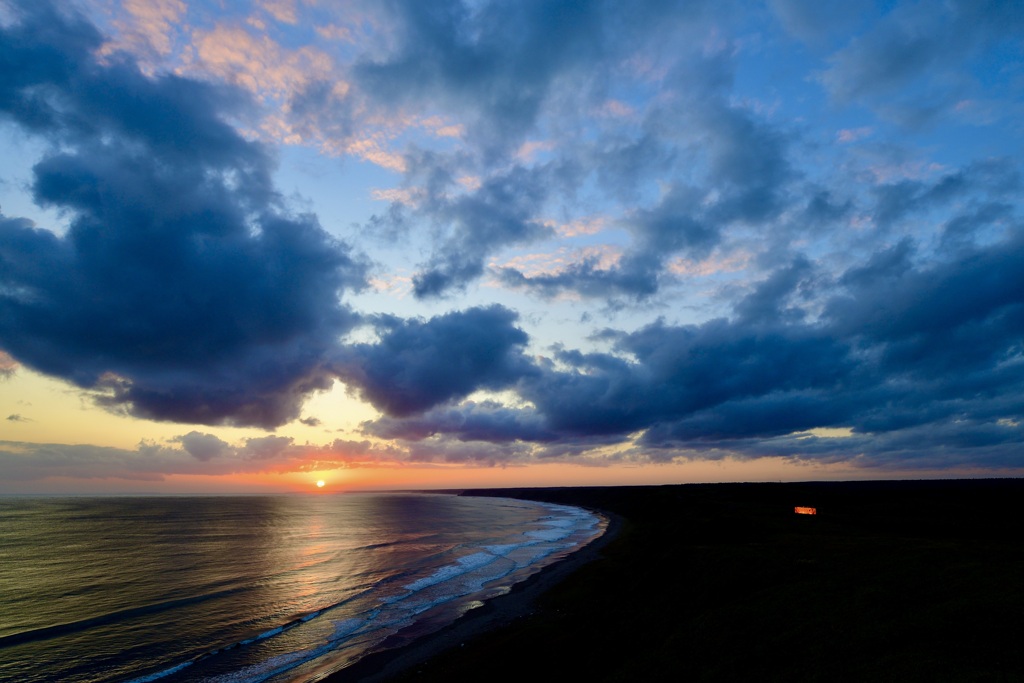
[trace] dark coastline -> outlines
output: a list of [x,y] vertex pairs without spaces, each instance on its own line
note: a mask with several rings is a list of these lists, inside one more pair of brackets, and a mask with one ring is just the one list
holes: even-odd
[[[782,483],[479,490],[463,494],[516,497],[580,506],[600,511],[611,519],[609,534],[440,631],[399,649],[374,654],[327,679],[333,681],[475,681],[500,671],[502,679],[539,676],[605,681],[665,680],[910,681],[1024,681],[1024,479],[974,480]],[[816,506],[817,516],[794,515],[794,506]]]

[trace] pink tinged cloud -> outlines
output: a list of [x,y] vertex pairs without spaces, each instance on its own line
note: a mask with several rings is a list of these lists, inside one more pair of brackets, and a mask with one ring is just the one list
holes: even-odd
[[150,51],[165,56],[171,53],[173,45],[172,36],[176,27],[180,26],[188,9],[186,3],[181,0],[125,0],[124,7],[128,17],[114,23],[123,35],[122,42],[112,46],[136,53]]
[[193,68],[209,73],[252,92],[261,98],[284,98],[294,95],[313,80],[327,78],[334,70],[333,60],[326,53],[308,46],[288,51],[267,35],[255,36],[240,26],[218,25],[211,31],[197,30],[191,35],[195,55]]
[[4,351],[0,349],[0,380],[9,378],[13,376],[19,367],[19,363],[14,358]]
[[258,5],[279,22],[294,25],[298,22],[297,9],[295,0],[262,0]]

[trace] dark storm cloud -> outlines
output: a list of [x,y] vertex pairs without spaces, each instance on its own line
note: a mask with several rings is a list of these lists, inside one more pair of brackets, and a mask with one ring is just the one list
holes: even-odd
[[[432,164],[450,174],[461,163],[461,174],[482,177],[482,186],[468,193],[455,192],[451,175],[438,182],[438,173],[424,179],[421,154],[414,150],[407,154],[406,184],[423,192],[415,210],[402,210],[393,205],[388,215],[376,217],[372,226],[426,223],[440,232],[439,246],[414,279],[414,292],[420,298],[443,295],[461,288],[484,273],[487,257],[506,247],[525,244],[550,235],[541,222],[546,206],[549,197],[570,198],[592,175],[604,189],[621,196],[630,195],[645,175],[670,168],[677,160],[676,140],[653,128],[633,137],[610,131],[590,141],[574,123],[585,112],[603,104],[612,76],[625,68],[622,63],[638,49],[656,49],[665,40],[697,39],[707,10],[704,3],[642,2],[625,7],[619,3],[527,2],[477,4],[389,2],[389,17],[398,24],[398,47],[355,66],[356,88],[371,101],[392,107],[429,105],[453,112],[467,123],[466,140],[472,153],[455,164],[450,156],[435,154]],[[672,242],[675,252],[691,249],[705,254],[718,228],[707,223],[757,219],[774,211],[779,200],[775,197],[777,144],[770,132],[739,109],[730,108],[720,91],[715,105],[696,111],[703,98],[695,94],[680,108],[696,110],[687,118],[702,117],[711,149],[711,182],[720,182],[729,193],[710,215],[679,215],[678,234],[668,235],[663,225],[648,229],[659,217],[638,215],[638,246],[621,268],[605,273],[582,263],[553,278],[534,280],[512,270],[501,274],[505,282],[546,294],[577,287],[588,296],[623,295],[641,299],[657,289],[664,259],[663,242]],[[530,166],[513,155],[531,133],[562,138],[553,162]],[[674,211],[670,206],[654,206],[647,213]],[[679,118],[680,111],[665,111],[664,119]],[[539,130],[543,121],[554,126],[553,131]]]
[[[913,247],[908,241],[878,253],[864,265],[849,270],[830,291],[821,320],[812,323],[793,305],[792,292],[799,291],[806,267],[798,262],[773,274],[736,306],[737,320],[713,326],[706,324],[686,336],[709,341],[697,347],[682,340],[669,347],[678,330],[651,336],[665,343],[637,347],[640,333],[623,337],[620,346],[635,353],[645,371],[674,366],[652,363],[667,347],[673,350],[666,358],[701,359],[696,366],[677,361],[678,373],[652,372],[662,387],[661,404],[670,410],[645,433],[644,443],[698,444],[740,448],[729,439],[776,436],[822,426],[849,426],[860,434],[891,434],[878,443],[881,450],[890,450],[900,435],[933,425],[948,435],[958,434],[957,441],[964,449],[976,437],[981,447],[992,434],[1011,440],[1020,415],[1024,368],[1019,361],[1024,335],[1024,284],[1021,280],[1024,253],[1019,231],[1012,238],[987,248],[979,248],[953,262],[916,265]],[[687,387],[700,398],[687,404],[673,402],[664,392],[668,386]],[[750,317],[744,309],[784,311],[787,314]],[[846,446],[843,440],[830,440],[838,448]],[[771,303],[789,300],[789,308]]]
[[836,400],[848,386],[856,383],[857,367],[848,347],[802,328],[755,331],[720,319],[702,326],[680,327],[653,325],[635,333],[618,335],[617,350],[632,357],[562,351],[536,375],[522,379],[518,392],[533,404],[529,409],[474,403],[435,410],[407,419],[384,418],[363,425],[374,436],[416,441],[438,437],[491,443],[532,442],[557,451],[558,444],[576,445],[575,451],[624,440],[631,434],[642,433],[640,445],[708,449],[727,441],[756,436],[764,438],[822,426],[845,424],[855,409],[847,402]]
[[543,442],[556,440],[557,435],[544,427],[541,417],[534,411],[511,408],[495,402],[468,402],[456,407],[437,408],[415,417],[403,419],[384,417],[364,424],[363,429],[367,433],[380,438],[419,441],[439,434],[461,441],[482,441],[492,443],[505,443],[515,441]]
[[498,276],[507,286],[525,288],[546,297],[553,297],[567,290],[587,297],[604,298],[622,297],[642,301],[658,292],[663,281],[671,276],[665,272],[668,259],[679,256],[697,261],[707,258],[722,241],[722,227],[739,218],[749,209],[759,213],[763,209],[743,206],[749,198],[737,200],[727,199],[709,206],[703,201],[704,193],[694,187],[675,185],[670,188],[655,206],[637,211],[624,222],[633,235],[634,243],[612,267],[602,267],[596,258],[579,259],[555,274],[527,275],[513,268],[498,268]]
[[692,56],[680,59],[663,84],[672,95],[666,103],[650,114],[651,125],[664,136],[690,148],[689,172],[700,171],[699,182],[691,183],[703,195],[705,219],[719,225],[734,223],[758,224],[775,218],[789,201],[787,190],[791,181],[798,177],[789,158],[793,135],[761,115],[750,104],[734,101],[735,67],[733,54],[721,50],[709,55]]
[[[945,206],[948,218],[942,226],[939,238],[940,247],[946,251],[969,250],[981,240],[1000,235],[1003,228],[1014,224],[1014,201],[1022,186],[1019,172],[1011,160],[1004,158],[992,158],[972,163],[962,170],[945,176],[931,186],[918,183],[905,197],[895,201],[906,210],[926,210]],[[880,202],[876,213],[882,211],[884,203]]]
[[987,228],[1009,221],[1013,214],[1013,207],[1007,203],[995,201],[972,205],[968,210],[953,217],[943,225],[940,239],[942,247],[946,250],[954,250],[972,246],[975,242],[979,234]]
[[[608,354],[559,349],[515,384],[526,407],[468,404],[434,409],[407,420],[388,418],[363,425],[369,434],[412,441],[447,439],[505,444],[517,440],[550,448],[597,439],[634,443],[650,459],[665,459],[679,453],[732,453],[748,457],[777,456],[824,460],[853,460],[866,466],[951,467],[969,461],[985,467],[1018,465],[1024,408],[1024,231],[1017,225],[1004,240],[985,246],[963,247],[953,261],[922,260],[910,239],[880,251],[834,280],[825,277],[802,256],[774,270],[736,301],[732,317],[684,327],[657,323],[630,333],[608,330],[598,335],[613,346]],[[824,438],[808,431],[825,427],[853,429],[847,438]]]
[[643,254],[656,255],[682,254],[697,259],[705,257],[721,238],[718,227],[705,221],[700,215],[701,192],[690,187],[675,185],[670,189],[656,206],[651,209],[639,211],[631,223],[639,242],[638,251]]
[[797,256],[787,265],[781,265],[765,279],[757,283],[747,295],[737,300],[734,306],[734,312],[740,324],[750,327],[800,322],[806,314],[801,305],[813,296],[813,290],[815,282],[813,266],[804,256]]
[[1013,378],[1012,367],[999,368],[1021,351],[1020,341],[1024,326],[1024,238],[1018,226],[1010,240],[961,253],[956,261],[915,266],[907,243],[881,253],[864,267],[852,269],[840,280],[846,290],[830,300],[824,312],[835,334],[872,344],[884,368],[893,372],[944,378],[943,383],[956,384],[967,373],[1000,371]]
[[663,258],[655,254],[645,253],[628,253],[612,268],[602,268],[597,257],[580,258],[555,274],[526,275],[514,268],[506,267],[496,270],[501,283],[513,288],[523,288],[547,298],[552,298],[564,292],[569,291],[588,297],[613,299],[620,296],[629,299],[642,300],[657,292],[664,262]]
[[28,130],[78,146],[87,143],[107,143],[114,137],[145,146],[134,150],[141,157],[145,151],[157,154],[169,163],[185,164],[235,174],[240,187],[239,196],[259,197],[269,191],[269,161],[263,148],[246,141],[221,117],[242,112],[248,103],[235,92],[171,75],[150,78],[141,73],[133,61],[125,55],[113,54],[98,62],[95,53],[102,45],[102,36],[80,16],[61,11],[47,2],[20,5],[14,12],[18,22],[3,28],[0,52],[0,112]]
[[831,66],[819,76],[834,98],[842,102],[860,101],[874,104],[882,112],[905,124],[913,126],[928,122],[965,97],[971,87],[966,78],[975,58],[1006,40],[1019,42],[1024,28],[1024,20],[1018,3],[1011,0],[959,0],[937,5],[924,3],[899,6],[889,12],[863,34],[855,38],[831,57]]
[[787,158],[788,144],[785,136],[771,124],[760,120],[748,109],[729,105],[723,102],[702,112],[700,122],[710,144],[709,157],[710,166],[707,183],[721,195],[708,210],[708,220],[724,223],[738,222],[755,223],[771,220],[779,215],[786,201],[784,189],[794,173]]
[[642,300],[656,293],[664,276],[665,261],[674,255],[681,254],[698,260],[708,255],[722,238],[717,226],[707,222],[700,208],[701,194],[693,188],[673,185],[655,207],[637,212],[627,221],[636,242],[613,267],[600,267],[597,258],[586,258],[575,261],[557,273],[528,276],[513,268],[500,268],[497,275],[507,286],[527,288],[545,297],[553,297],[565,291],[570,291],[590,297],[611,298],[622,296],[628,299]]
[[592,150],[585,150],[579,154],[586,166],[596,170],[596,178],[602,190],[626,203],[633,204],[639,201],[639,191],[645,184],[670,174],[678,160],[679,152],[669,141],[662,139],[657,132],[645,128],[638,136],[632,137],[611,131],[604,138],[597,141]]
[[453,198],[432,193],[417,213],[433,223],[447,226],[448,236],[422,271],[413,276],[414,294],[419,298],[439,296],[453,289],[459,289],[482,274],[486,257],[499,248],[524,243],[550,233],[535,217],[550,187],[545,183],[546,169],[526,169],[518,166],[505,173],[489,178],[477,190]]
[[[665,190],[654,205],[634,210],[621,221],[633,236],[633,242],[615,266],[600,268],[595,261],[581,260],[554,274],[530,276],[509,267],[499,270],[501,282],[549,297],[568,291],[585,296],[643,300],[657,293],[669,275],[665,270],[669,259],[679,256],[699,263],[723,243],[725,231],[734,226],[765,226],[779,217],[789,207],[803,198],[790,187],[798,177],[789,160],[790,136],[748,108],[731,102],[732,65],[726,54],[681,59],[667,81],[672,98],[648,115],[643,136],[636,142],[652,152],[651,166],[692,176],[690,182],[661,180]],[[623,157],[611,156],[612,165],[602,167],[598,178],[603,186],[616,184],[628,189],[637,180],[630,176],[636,169],[628,154]],[[821,204],[819,190],[819,209],[840,212],[841,208]]]
[[536,405],[554,429],[588,433],[632,432],[735,401],[779,393],[838,389],[847,381],[854,367],[847,347],[815,330],[799,326],[759,327],[723,320],[714,320],[699,326],[670,327],[659,323],[619,337],[615,346],[626,358],[600,354],[564,354],[558,359],[573,366],[573,372],[552,371],[526,388],[523,394]]
[[345,383],[357,388],[361,396],[389,416],[404,417],[425,411],[439,404],[464,397],[478,389],[502,389],[515,383],[519,378],[532,372],[529,361],[521,354],[529,336],[515,325],[517,314],[500,305],[449,313],[426,320],[402,320],[384,315],[375,322],[381,339],[376,344],[354,344],[340,350],[336,370]]
[[581,3],[568,0],[552,2],[532,0],[486,3],[472,9],[465,2],[450,0],[426,4],[412,0],[393,0],[387,4],[398,33],[397,49],[384,57],[365,61],[354,69],[358,84],[373,98],[391,106],[424,101],[469,114],[471,139],[489,155],[500,154],[514,148],[534,125],[541,108],[558,80],[576,76],[575,88],[587,88],[590,68],[605,57],[603,3]]
[[183,449],[196,459],[204,462],[216,458],[221,457],[233,452],[229,444],[214,435],[193,431],[172,440],[181,443]]
[[718,442],[721,447],[749,458],[783,456],[802,461],[824,463],[849,462],[860,468],[885,470],[946,469],[962,471],[965,466],[988,469],[1020,468],[1020,445],[1024,438],[1024,427],[1017,421],[979,421],[958,419],[937,420],[924,425],[887,433],[855,434],[841,438],[800,434],[764,439],[738,439]]
[[875,199],[874,219],[881,228],[885,229],[912,215],[943,208],[973,191],[982,191],[997,196],[1003,194],[1001,187],[1013,182],[1012,177],[1001,177],[1006,172],[996,160],[972,165],[961,171],[945,175],[933,183],[910,180],[878,185],[872,188]]
[[850,417],[848,408],[831,400],[832,396],[826,391],[774,391],[761,396],[727,401],[710,409],[696,412],[681,419],[659,423],[647,430],[640,441],[644,445],[668,444],[673,445],[685,444],[690,447],[715,446],[724,441],[745,438],[768,438],[811,429],[817,426],[835,425]]
[[0,117],[57,142],[33,168],[33,196],[38,204],[64,212],[71,227],[61,236],[23,219],[0,217],[0,345],[21,363],[99,391],[101,401],[151,419],[274,427],[297,417],[302,400],[312,391],[329,387],[332,379],[322,360],[357,317],[338,301],[342,291],[363,285],[365,268],[321,229],[315,216],[289,214],[271,183],[272,160],[262,146],[241,137],[222,117],[249,106],[241,94],[170,75],[146,76],[124,55],[109,55],[103,63],[94,57],[101,39],[91,26],[42,2],[18,9],[17,22],[0,29]]
[[269,435],[264,437],[252,438],[246,439],[243,448],[239,449],[238,453],[246,460],[268,460],[276,458],[282,455],[292,445],[293,439],[289,437]]
[[[698,263],[750,254],[753,267],[710,295],[729,307],[724,317],[693,324],[666,321],[593,335],[602,352],[558,348],[533,357],[516,312],[501,306],[468,308],[427,319],[356,315],[340,299],[365,284],[365,264],[321,229],[315,216],[291,213],[272,183],[272,156],[226,122],[251,116],[253,104],[239,92],[167,74],[147,76],[125,55],[95,56],[102,39],[91,25],[46,3],[26,4],[0,32],[0,118],[52,143],[32,169],[32,198],[67,218],[66,234],[43,229],[24,218],[0,216],[0,348],[0,377],[20,363],[89,388],[101,403],[151,419],[273,427],[299,417],[303,399],[339,379],[384,415],[361,425],[367,436],[406,442],[412,461],[481,462],[580,455],[597,446],[625,445],[656,460],[695,454],[855,461],[869,465],[1019,465],[1024,407],[1024,235],[1019,214],[1020,173],[1015,159],[976,161],[934,177],[928,167],[872,168],[852,184],[849,168],[819,169],[846,156],[802,152],[815,146],[733,86],[737,45],[718,46],[711,22],[674,33],[702,3],[526,2],[479,3],[390,0],[393,40],[355,66],[345,95],[323,80],[307,86],[288,105],[296,133],[351,142],[365,121],[441,114],[465,125],[465,138],[436,140],[438,150],[404,149],[404,199],[370,222],[386,240],[415,231],[435,238],[412,282],[417,299],[450,296],[480,278],[495,255],[552,236],[549,220],[595,213],[631,238],[616,263],[586,258],[542,276],[502,267],[501,282],[548,298],[564,294],[650,304],[686,316],[664,293],[674,258]],[[938,7],[902,4],[836,53],[820,79],[834,99],[896,109],[907,123],[942,110],[971,86],[965,73],[993,47],[1022,34],[1015,3],[951,2]],[[248,439],[239,447],[195,430],[174,440],[187,464],[227,467],[228,460],[265,464],[301,449],[285,436]],[[820,49],[846,19],[804,0],[776,0],[771,4],[785,28]],[[477,390],[514,392],[514,406],[473,396]],[[376,341],[342,344],[361,323],[373,329]],[[635,87],[657,91],[637,112]],[[334,447],[357,454],[373,448],[366,442]],[[613,112],[593,113],[621,93]],[[841,439],[813,429],[852,430]],[[630,72],[650,56],[650,71]]]
[[547,198],[554,193],[571,191],[578,182],[579,167],[571,161],[558,161],[530,166],[513,163],[494,171],[475,186],[467,188],[457,180],[468,159],[464,154],[443,154],[430,150],[412,149],[406,155],[407,168],[404,184],[415,200],[392,203],[384,214],[375,215],[369,220],[368,231],[387,238],[405,234],[419,226],[434,233],[434,253],[413,277],[414,294],[419,299],[436,298],[457,292],[484,273],[487,258],[503,248],[525,244],[552,235],[552,230],[541,221]]
[[813,231],[823,231],[836,222],[848,216],[854,207],[852,200],[840,201],[830,190],[811,187],[808,192],[808,199],[805,206],[799,213],[798,227]]
[[[660,322],[630,333],[607,330],[601,336],[613,345],[612,353],[589,353],[559,348],[549,360],[536,363],[532,372],[519,375],[516,389],[530,407],[517,409],[473,405],[434,410],[410,420],[386,419],[363,426],[377,436],[419,440],[437,435],[502,443],[512,439],[544,443],[564,443],[649,432],[649,440],[690,440],[701,425],[707,427],[709,441],[757,432],[771,435],[835,424],[851,416],[851,407],[835,402],[835,397],[866,382],[854,350],[847,342],[832,338],[823,327],[806,324],[799,309],[799,291],[814,280],[813,268],[800,258],[767,277],[737,307],[736,318],[713,320],[700,325],[673,326]],[[777,417],[788,410],[795,411],[781,422]]]

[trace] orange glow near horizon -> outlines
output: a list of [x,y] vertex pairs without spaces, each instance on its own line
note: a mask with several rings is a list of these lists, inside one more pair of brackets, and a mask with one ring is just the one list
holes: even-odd
[[[354,466],[285,472],[239,473],[224,475],[175,474],[145,478],[99,478],[84,480],[71,477],[50,477],[34,481],[19,481],[18,494],[119,495],[271,495],[282,494],[329,495],[348,492],[408,490],[456,490],[474,488],[496,488],[580,486],[630,486],[734,482],[840,480],[847,481],[879,478],[878,470],[859,470],[850,466],[797,464],[790,461],[766,458],[753,461],[729,460],[676,462],[663,464],[612,464],[605,466],[586,465],[569,462],[493,467],[429,463],[383,463],[373,466]],[[920,471],[889,470],[885,473],[888,478],[923,478]],[[958,477],[992,476],[987,471],[961,471]]]

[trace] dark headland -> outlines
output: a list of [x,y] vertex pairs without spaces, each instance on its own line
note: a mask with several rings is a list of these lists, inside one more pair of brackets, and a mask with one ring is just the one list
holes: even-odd
[[[463,494],[516,497],[581,506],[603,512],[612,519],[612,534],[437,633],[399,648],[373,655],[332,677],[331,681],[591,680],[597,681],[1024,681],[1024,479],[683,485],[673,486],[481,490]],[[817,515],[795,515],[796,506],[815,507]]]

